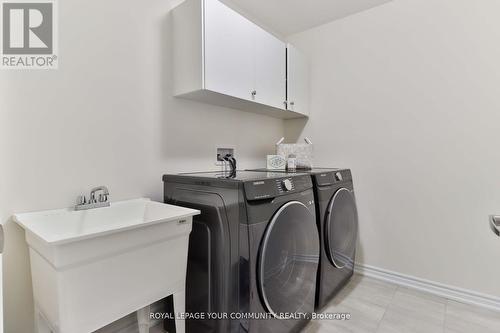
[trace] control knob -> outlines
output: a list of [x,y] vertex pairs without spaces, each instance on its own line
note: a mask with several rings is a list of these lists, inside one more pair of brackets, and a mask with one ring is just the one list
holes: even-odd
[[338,181],[342,181],[343,179],[341,172],[336,172],[335,175],[335,179]]
[[282,186],[285,191],[289,191],[293,189],[292,181],[290,179],[286,179],[282,181]]

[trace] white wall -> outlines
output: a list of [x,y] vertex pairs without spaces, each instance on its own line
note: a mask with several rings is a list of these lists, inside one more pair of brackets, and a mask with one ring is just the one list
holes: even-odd
[[172,67],[170,54],[171,44],[168,13],[174,1],[158,0],[141,1],[123,0],[94,1],[72,0],[59,2],[60,58],[59,71],[0,71],[0,210],[2,222],[6,224],[7,246],[4,261],[5,328],[8,333],[22,332],[29,333],[33,331],[31,289],[27,251],[21,230],[8,219],[12,213],[71,206],[79,193],[87,192],[91,186],[105,184],[111,189],[111,200],[145,196],[162,201],[162,187],[161,176],[165,173],[214,169],[215,144],[234,144],[241,168],[263,166],[265,155],[274,151],[274,142],[284,134],[283,122],[274,118],[177,99],[171,96]]
[[316,144],[316,165],[351,167],[354,173],[360,217],[360,262],[493,295],[500,296],[500,240],[488,229],[488,214],[500,213],[500,159],[499,148],[500,102],[500,2],[493,0],[397,0],[387,4],[294,36],[290,39],[311,58],[312,104],[311,118],[305,128],[301,122],[290,122],[287,126],[287,137],[309,136]]

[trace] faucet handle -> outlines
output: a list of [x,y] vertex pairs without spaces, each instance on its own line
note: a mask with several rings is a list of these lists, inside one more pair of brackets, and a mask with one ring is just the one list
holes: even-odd
[[79,205],[83,205],[87,203],[87,200],[85,195],[79,195],[77,199],[77,204]]
[[106,202],[108,200],[108,196],[105,194],[100,194],[99,197],[99,202]]

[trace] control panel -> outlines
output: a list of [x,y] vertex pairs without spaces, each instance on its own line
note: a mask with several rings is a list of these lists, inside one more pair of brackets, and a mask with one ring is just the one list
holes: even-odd
[[327,186],[332,185],[339,182],[349,181],[353,179],[352,178],[351,171],[348,169],[343,169],[341,170],[321,172],[316,174],[314,174],[315,181],[318,186]]
[[244,186],[245,190],[245,194],[248,200],[270,199],[279,196],[312,188],[312,183],[310,175],[302,175],[304,176],[283,177],[245,182]]

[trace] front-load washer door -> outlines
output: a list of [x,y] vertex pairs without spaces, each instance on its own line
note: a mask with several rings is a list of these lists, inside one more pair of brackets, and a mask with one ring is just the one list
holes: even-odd
[[354,262],[358,225],[358,219],[355,199],[352,191],[345,188],[339,188],[332,197],[329,204],[325,217],[325,250],[330,261],[335,267],[340,268],[346,267],[352,269]]
[[319,259],[319,237],[314,215],[309,210],[303,203],[296,201],[291,201],[282,206],[275,214],[266,229],[261,245],[257,271],[259,291],[267,311],[278,318],[284,314],[313,311],[314,303],[317,270]]

